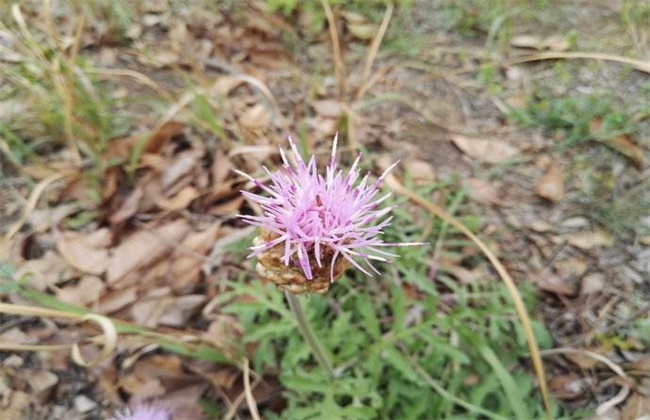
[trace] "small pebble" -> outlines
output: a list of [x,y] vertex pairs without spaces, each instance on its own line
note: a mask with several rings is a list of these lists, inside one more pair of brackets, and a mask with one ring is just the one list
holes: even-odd
[[93,410],[97,407],[97,403],[84,395],[80,395],[74,398],[74,406],[76,410],[80,413],[86,413]]

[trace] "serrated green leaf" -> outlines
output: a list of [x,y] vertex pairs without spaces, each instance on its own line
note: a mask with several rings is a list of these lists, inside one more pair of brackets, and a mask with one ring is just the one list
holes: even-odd
[[369,296],[365,294],[360,294],[355,301],[356,306],[355,307],[362,319],[363,323],[363,327],[369,334],[369,335],[375,339],[379,338],[381,334],[380,326],[376,311],[371,301]]
[[493,350],[488,347],[484,346],[479,349],[480,353],[493,370],[498,379],[507,398],[510,406],[517,418],[526,419],[532,418],[525,403],[527,396],[522,393],[511,374],[505,367],[496,355]]
[[248,333],[245,338],[245,342],[254,342],[258,341],[285,337],[296,332],[294,323],[287,320],[274,320],[276,321],[271,321],[263,325]]
[[397,370],[408,380],[416,384],[424,386],[425,385],[420,377],[413,369],[410,362],[398,351],[393,347],[388,347],[382,351],[382,356],[386,363],[391,366]]

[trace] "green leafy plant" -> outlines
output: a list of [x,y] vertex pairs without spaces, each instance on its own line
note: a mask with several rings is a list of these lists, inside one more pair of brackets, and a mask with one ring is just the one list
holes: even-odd
[[[514,309],[506,303],[509,297],[502,285],[491,283],[462,285],[444,273],[439,273],[435,282],[430,278],[427,251],[421,248],[399,248],[400,257],[384,270],[385,274],[380,279],[354,275],[338,282],[326,296],[309,296],[304,306],[306,315],[316,333],[332,357],[336,377],[332,378],[316,361],[297,331],[296,319],[287,307],[282,294],[271,284],[265,285],[256,278],[247,283],[244,276],[227,284],[232,289],[219,297],[223,310],[236,315],[246,329],[245,342],[256,346],[254,365],[258,371],[279,369],[288,404],[282,418],[312,418],[324,413],[333,418],[447,418],[458,416],[465,418],[542,418],[544,411],[534,392],[532,378],[519,363],[527,357],[526,340],[516,320]],[[412,229],[411,215],[396,212],[395,226],[386,231],[387,240],[420,239],[417,227]],[[541,324],[535,324],[542,346],[551,346],[550,337]],[[527,290],[526,299],[532,304],[532,290]]]

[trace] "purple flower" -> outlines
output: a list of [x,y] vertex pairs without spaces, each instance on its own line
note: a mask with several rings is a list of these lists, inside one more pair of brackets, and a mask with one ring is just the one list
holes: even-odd
[[157,404],[146,404],[140,403],[135,405],[132,407],[128,408],[123,412],[116,413],[112,420],[172,420],[172,410]]
[[279,148],[284,167],[272,173],[263,167],[271,182],[267,185],[240,171],[236,172],[251,181],[266,194],[260,195],[242,190],[243,195],[260,206],[262,210],[261,216],[243,215],[239,216],[248,223],[270,233],[268,240],[251,248],[250,258],[276,247],[283,249],[281,260],[286,267],[300,267],[306,279],[313,280],[313,269],[329,264],[331,281],[333,281],[337,259],[342,258],[367,275],[372,275],[370,271],[380,274],[371,261],[387,261],[396,255],[382,250],[386,247],[417,245],[421,243],[386,243],[381,238],[384,228],[390,224],[392,218],[389,214],[393,207],[380,208],[380,204],[389,197],[390,193],[378,197],[379,187],[385,177],[398,163],[391,165],[376,181],[371,181],[369,173],[360,179],[359,154],[346,175],[338,166],[336,156],[337,138],[335,136],[330,160],[324,175],[317,172],[316,158],[312,155],[307,164],[301,157],[293,140],[289,138],[294,164],[290,163],[284,150]]

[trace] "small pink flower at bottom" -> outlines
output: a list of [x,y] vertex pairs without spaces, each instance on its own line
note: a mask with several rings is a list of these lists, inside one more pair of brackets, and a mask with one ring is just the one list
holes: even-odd
[[140,403],[135,405],[115,414],[112,420],[172,420],[173,416],[173,411],[170,409],[155,403],[146,404]]
[[368,275],[379,272],[371,261],[386,262],[397,255],[384,251],[385,247],[423,245],[419,243],[387,243],[382,240],[383,229],[390,224],[392,207],[380,208],[380,204],[389,197],[390,193],[378,197],[379,188],[384,178],[398,163],[393,164],[374,181],[370,181],[370,174],[360,177],[360,154],[346,173],[338,167],[336,155],[337,140],[335,136],[329,162],[323,175],[318,173],[315,156],[311,156],[307,163],[302,159],[293,140],[289,138],[293,165],[281,147],[282,168],[272,173],[263,167],[271,182],[267,185],[242,172],[237,173],[253,182],[265,195],[242,191],[242,195],[261,206],[262,215],[240,215],[244,221],[261,229],[261,235],[256,239],[250,257],[258,256],[258,272],[287,290],[297,293],[312,291],[324,293],[332,282],[340,277],[346,269],[351,266]]

